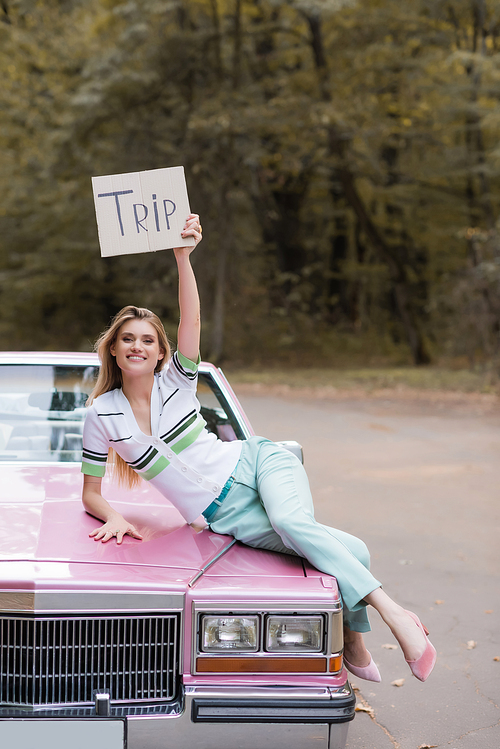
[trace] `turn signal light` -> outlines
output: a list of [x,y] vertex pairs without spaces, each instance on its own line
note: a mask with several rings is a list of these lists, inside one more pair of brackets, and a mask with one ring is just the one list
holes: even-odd
[[336,656],[334,656],[330,658],[330,672],[337,672],[341,671],[343,664],[343,657],[340,655]]
[[280,658],[274,657],[252,658],[235,657],[220,657],[214,658],[198,657],[196,663],[197,672],[226,673],[327,673],[327,658]]

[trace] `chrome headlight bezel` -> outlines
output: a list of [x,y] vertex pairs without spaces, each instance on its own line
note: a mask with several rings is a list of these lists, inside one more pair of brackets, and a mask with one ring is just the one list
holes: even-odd
[[199,649],[200,653],[219,654],[241,652],[254,653],[260,651],[260,616],[256,614],[239,614],[235,615],[231,614],[203,614],[200,618],[200,630]]
[[[193,603],[193,626],[195,636],[192,641],[192,672],[194,676],[211,674],[215,677],[231,674],[325,674],[339,674],[342,668],[342,654],[343,636],[341,603],[336,601],[320,610],[320,606],[314,607],[298,604],[286,607],[270,606],[266,611],[234,605],[226,609],[203,601]],[[311,627],[311,621],[316,632],[311,646],[310,637],[303,637],[293,643],[288,642],[284,648],[282,644],[276,649],[266,650],[266,636],[269,631],[268,624],[278,621],[289,623],[295,619],[297,626]],[[235,622],[242,619],[251,620],[254,634],[251,644],[243,637],[237,636],[238,644],[228,647],[205,637],[207,632],[214,623],[218,625],[222,620]],[[272,649],[275,645],[270,640],[269,644]],[[215,639],[219,641],[219,632]]]
[[325,647],[325,617],[320,614],[315,615],[311,614],[296,615],[278,614],[268,614],[265,619],[264,648],[266,652],[275,653],[312,653],[324,653]]

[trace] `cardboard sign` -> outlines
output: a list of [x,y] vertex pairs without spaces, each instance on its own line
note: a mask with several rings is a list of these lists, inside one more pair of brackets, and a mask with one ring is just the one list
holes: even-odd
[[92,180],[101,252],[102,257],[116,255],[149,252],[184,246],[195,246],[193,237],[182,238],[181,233],[190,210],[183,166],[123,174],[93,177]]

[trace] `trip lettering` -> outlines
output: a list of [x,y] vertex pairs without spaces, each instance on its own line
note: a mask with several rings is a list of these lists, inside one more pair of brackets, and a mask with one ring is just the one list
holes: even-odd
[[[169,219],[176,210],[176,204],[171,199],[164,199],[160,202],[163,207],[163,213],[158,207],[157,196],[154,192],[152,195],[152,204],[154,216],[154,222],[157,233],[162,230],[161,224],[164,214],[167,231],[171,229]],[[122,216],[122,206],[120,202],[120,196],[131,194],[135,191],[130,190],[119,190],[111,192],[98,194],[97,197],[102,198],[114,197],[118,221],[120,228],[121,235],[125,237],[125,233]],[[147,232],[148,228],[143,225],[149,214],[148,206],[143,203],[133,203],[132,207],[136,229],[139,234],[141,229]]]

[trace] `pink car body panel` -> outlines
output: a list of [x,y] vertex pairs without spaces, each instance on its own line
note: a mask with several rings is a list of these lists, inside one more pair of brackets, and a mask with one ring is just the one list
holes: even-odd
[[[124,600],[124,596],[148,596],[150,611],[153,601],[161,601],[166,591],[184,602],[180,659],[180,674],[189,706],[208,698],[221,700],[224,705],[236,698],[275,704],[274,700],[301,699],[303,704],[332,704],[333,695],[352,703],[341,718],[314,733],[314,722],[309,729],[296,727],[295,738],[286,740],[287,749],[304,749],[320,738],[325,749],[343,749],[347,733],[347,723],[353,716],[353,699],[344,669],[333,673],[272,674],[260,673],[196,673],[197,611],[237,610],[293,612],[296,607],[313,612],[340,610],[341,602],[336,580],[311,567],[299,557],[252,549],[208,530],[197,533],[168,501],[146,482],[131,492],[104,478],[103,494],[143,535],[142,541],[126,536],[120,546],[113,539],[103,545],[88,536],[101,523],[87,514],[81,503],[82,478],[79,462],[0,462],[2,481],[0,505],[0,594],[6,602],[32,599],[31,610],[37,611],[37,596],[46,603],[45,615],[57,597],[92,595],[97,601]],[[188,708],[178,717],[182,732],[164,740],[164,719],[172,726],[172,716],[147,717],[143,733],[139,715],[127,717],[129,749],[154,749],[176,743],[179,749],[197,743],[201,749],[213,749],[207,724],[196,725]],[[0,353],[0,363],[96,366],[97,360],[93,354],[37,353]],[[204,363],[204,371],[215,378],[248,437],[254,432],[232,389],[218,369]],[[240,735],[229,730],[230,717],[223,733],[213,740],[213,747],[248,746]],[[266,737],[271,730],[268,718],[257,722]],[[247,738],[252,746],[258,731]],[[272,741],[279,746],[278,733]]]
[[[4,497],[12,491],[15,501],[0,504],[0,528],[16,529],[14,533],[0,534],[0,575],[4,589],[41,591],[46,590],[163,592],[167,581],[169,590],[184,592],[199,602],[229,601],[233,604],[264,605],[268,602],[291,604],[298,599],[325,606],[338,599],[338,589],[335,579],[321,574],[296,557],[252,549],[241,544],[234,545],[202,575],[191,590],[187,585],[218,553],[231,546],[234,539],[207,531],[195,532],[172,505],[153,488],[145,484],[140,489],[128,492],[110,483],[103,489],[113,506],[130,519],[144,537],[142,541],[126,536],[119,546],[114,539],[106,543],[95,542],[88,534],[101,524],[86,513],[81,504],[82,477],[78,465],[57,464],[49,466],[4,466]],[[191,617],[186,617],[184,637],[184,677],[188,683],[212,683],[214,678],[191,677]],[[339,685],[343,679],[338,675],[284,678],[284,683],[296,683]],[[269,677],[245,676],[238,683],[269,682]],[[235,681],[232,677],[217,677],[224,683]],[[280,581],[278,595],[276,579]]]

